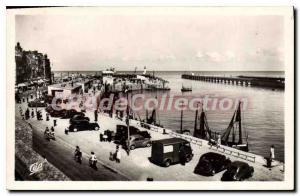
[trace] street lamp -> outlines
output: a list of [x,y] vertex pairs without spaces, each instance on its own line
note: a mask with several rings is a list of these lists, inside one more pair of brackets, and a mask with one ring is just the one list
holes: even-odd
[[127,129],[127,152],[129,156],[130,150],[130,132],[129,117],[129,105],[128,94],[128,90],[126,87],[125,91],[127,99],[127,106],[126,111],[127,115],[126,119]]

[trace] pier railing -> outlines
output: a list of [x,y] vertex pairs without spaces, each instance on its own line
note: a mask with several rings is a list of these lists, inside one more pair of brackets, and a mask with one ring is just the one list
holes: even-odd
[[190,135],[183,134],[177,133],[169,129],[167,129],[153,125],[138,121],[135,122],[139,124],[139,125],[145,128],[146,125],[148,128],[148,130],[156,132],[163,134],[167,134],[173,137],[184,139],[197,146],[201,147],[204,145],[208,145],[209,147],[209,149],[228,155],[251,162],[255,163],[257,161],[255,155],[245,152],[232,148],[224,146],[221,145],[221,146],[209,144],[208,141],[206,142],[198,138],[196,138]]
[[175,137],[179,138],[184,139],[192,143],[193,144],[200,146],[202,146],[202,142],[201,140],[196,138],[189,135],[181,134],[171,131],[172,132],[167,133],[170,135],[174,137]]
[[169,129],[161,128],[163,127],[158,127],[154,125],[148,124],[144,122],[137,122],[143,127],[148,126],[150,131],[152,131],[157,132],[163,134],[167,134],[173,137],[175,137],[179,138],[184,139],[192,143],[193,144],[200,146],[202,146],[202,140],[189,135],[188,135],[177,133]]
[[244,153],[241,151],[235,150],[221,146],[214,145],[210,144],[210,149],[220,152],[221,152],[228,155],[234,156],[234,157],[249,161],[255,163],[256,159],[256,157],[252,155],[247,155],[249,154]]

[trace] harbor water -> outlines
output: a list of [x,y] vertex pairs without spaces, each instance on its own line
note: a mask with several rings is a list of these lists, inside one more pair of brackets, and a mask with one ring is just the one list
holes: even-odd
[[[208,96],[212,98],[228,98],[234,100],[238,100],[242,98],[247,100],[247,107],[242,110],[242,124],[243,132],[247,132],[248,136],[249,151],[264,156],[269,156],[270,148],[271,144],[275,146],[275,157],[277,160],[284,161],[284,90],[279,90],[241,86],[200,81],[196,81],[181,79],[182,71],[157,71],[154,75],[169,81],[168,86],[171,90],[167,92],[144,92],[145,96],[152,97],[162,97],[165,93],[169,96],[176,96],[201,97]],[[222,110],[218,109],[205,111],[208,124],[211,130],[221,132],[227,128],[231,119],[235,109],[233,108],[226,110]],[[157,115],[157,119],[164,127],[176,130],[180,130],[180,111],[168,110],[160,110]],[[237,76],[241,75],[254,76],[284,77],[284,72],[194,72],[194,74],[221,76]],[[195,117],[195,111],[187,110],[183,112],[183,129],[188,129],[193,133]],[[192,92],[181,93],[182,84],[187,87],[192,87]],[[62,73],[66,76],[67,72],[55,72],[55,76],[60,77]],[[143,120],[145,117],[145,111],[140,111],[139,114]],[[92,74],[94,72],[79,72],[77,73]]]

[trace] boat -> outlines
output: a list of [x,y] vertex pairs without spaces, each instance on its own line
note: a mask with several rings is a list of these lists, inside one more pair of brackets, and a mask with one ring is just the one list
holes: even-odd
[[188,92],[192,91],[192,87],[184,87],[182,84],[181,92]]
[[[202,107],[202,110],[199,117],[199,114],[198,116],[199,111],[197,109],[196,112],[195,117],[194,132],[193,136],[197,138],[198,138],[210,141],[212,138],[212,133],[208,125],[208,124],[205,112],[204,111]],[[200,121],[199,126],[198,128],[198,121]]]
[[[241,102],[239,102],[237,110],[234,113],[228,127],[222,135],[221,138],[221,144],[224,145],[238,149],[244,151],[248,152],[249,151],[248,144],[248,137],[247,133],[243,133],[242,127],[241,110]],[[238,133],[238,139],[236,142],[236,130]],[[231,137],[230,139],[230,135],[231,133]]]
[[[207,140],[212,145],[218,145],[218,138],[221,137],[221,144],[227,146],[241,150],[247,152],[249,151],[248,144],[248,136],[246,133],[244,138],[243,135],[241,113],[241,103],[240,101],[237,109],[234,113],[228,127],[227,128],[223,133],[215,132],[211,131],[208,125],[208,124],[205,112],[204,113],[203,107],[200,116],[198,114],[198,110],[196,110],[194,132],[193,136],[202,139]],[[238,134],[238,141],[236,141],[236,137]],[[200,122],[199,124],[198,126],[198,122]],[[238,133],[235,132],[238,131]]]

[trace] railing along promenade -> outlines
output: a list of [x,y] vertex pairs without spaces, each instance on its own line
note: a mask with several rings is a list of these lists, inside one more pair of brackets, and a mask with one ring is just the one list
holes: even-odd
[[257,159],[255,158],[259,155],[256,155],[249,153],[233,148],[221,145],[219,146],[210,144],[208,141],[197,138],[190,135],[178,133],[166,128],[160,127],[135,120],[131,120],[131,122],[134,121],[138,125],[151,131],[153,131],[162,134],[167,134],[173,137],[184,139],[195,145],[199,146],[200,147],[207,146],[209,150],[210,149],[228,155],[230,155],[237,158],[249,161],[255,163]]

